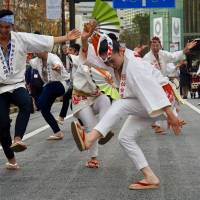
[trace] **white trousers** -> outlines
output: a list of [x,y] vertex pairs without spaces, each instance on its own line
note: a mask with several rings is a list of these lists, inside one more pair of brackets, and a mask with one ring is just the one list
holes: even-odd
[[[82,122],[84,126],[87,133],[89,133],[95,126],[101,118],[102,118],[111,105],[110,99],[105,95],[103,94],[96,98],[94,104],[83,109],[76,114],[76,117],[80,119]],[[96,141],[90,149],[89,152],[89,156],[92,157],[97,157],[98,155],[98,141]],[[98,118],[97,116],[98,114]],[[99,117],[99,120],[98,119]]]
[[144,129],[145,129],[152,124],[151,123],[158,119],[158,118],[153,119],[149,117],[148,113],[147,112],[142,105],[137,99],[120,99],[112,104],[108,111],[100,121],[94,129],[98,130],[104,137],[109,132],[114,125],[116,125],[120,118],[121,117],[123,117],[128,116],[128,117],[123,126],[118,137],[120,145],[123,147],[128,156],[132,161],[135,165],[138,170],[140,170],[143,168],[148,166],[148,164],[144,155],[142,151],[136,142],[136,138],[139,132]]

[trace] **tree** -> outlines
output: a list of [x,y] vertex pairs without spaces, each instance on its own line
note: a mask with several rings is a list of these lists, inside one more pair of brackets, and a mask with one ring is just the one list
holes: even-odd
[[134,29],[135,33],[138,33],[140,36],[140,43],[144,44],[149,42],[150,36],[150,17],[149,13],[139,13],[138,15],[137,13],[133,19]]
[[46,0],[13,0],[15,1],[11,1],[11,9],[14,11],[15,15],[15,28],[17,31],[21,31],[30,32],[39,31],[43,34],[52,35],[56,36],[61,35],[61,21],[59,20],[48,20],[46,17],[46,3],[45,5]]
[[138,13],[140,14],[135,14],[135,15],[132,21],[133,23],[133,25],[131,29],[125,29],[120,35],[120,41],[126,44],[126,48],[127,47],[131,49],[135,49],[133,48],[135,47],[142,44],[148,44],[150,36],[150,15],[147,13]]

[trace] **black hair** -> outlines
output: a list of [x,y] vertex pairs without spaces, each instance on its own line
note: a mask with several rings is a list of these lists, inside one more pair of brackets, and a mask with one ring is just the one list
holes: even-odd
[[117,36],[113,33],[109,33],[108,36],[113,40],[118,41],[118,40]]
[[42,35],[41,34],[41,32],[39,31],[35,31],[34,34]]
[[9,10],[4,9],[0,10],[0,18],[1,18],[8,15],[14,15],[14,13],[10,10]]
[[80,45],[76,43],[72,44],[70,44],[70,47],[75,49],[75,51],[79,52],[80,50]]
[[[108,49],[108,43],[106,39],[104,40],[100,43],[99,54],[100,55],[107,53]],[[113,46],[113,53],[119,53],[120,47],[120,43],[118,41],[114,40],[112,40]]]

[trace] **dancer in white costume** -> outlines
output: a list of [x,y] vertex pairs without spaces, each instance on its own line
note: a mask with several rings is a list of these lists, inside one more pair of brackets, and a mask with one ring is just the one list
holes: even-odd
[[[162,72],[163,76],[167,76],[168,74],[172,73],[176,70],[176,66],[172,67],[168,64],[170,63],[174,63],[179,61],[185,58],[185,54],[189,52],[189,50],[195,46],[197,42],[193,41],[189,43],[188,43],[182,51],[177,51],[172,53],[167,51],[161,50],[162,48],[160,39],[157,37],[153,37],[150,43],[150,46],[151,50],[142,58],[146,61],[150,63],[156,68]],[[165,133],[165,130],[167,127],[166,123],[162,121],[159,121],[152,125],[154,126],[151,127],[155,128],[155,132],[161,134]],[[162,126],[166,126],[164,130]]]
[[[80,31],[76,30],[73,31],[64,36],[58,37],[46,36],[38,35],[27,33],[16,32],[12,31],[14,24],[14,16],[12,12],[8,10],[1,10],[0,13],[0,111],[0,140],[5,154],[8,160],[7,167],[9,169],[19,169],[14,155],[14,151],[17,152],[22,151],[26,149],[26,145],[22,141],[23,136],[24,134],[29,120],[31,108],[31,102],[28,93],[25,88],[24,76],[26,68],[26,61],[27,53],[30,52],[51,51],[53,47],[54,43],[60,43],[80,37]],[[9,108],[11,103],[13,103],[19,107],[19,112],[16,120],[14,141],[12,145],[12,140],[10,134],[10,127]]]
[[[77,65],[77,57],[71,56],[74,61],[74,69],[76,66],[76,70],[73,74],[73,81],[72,104],[72,108],[74,116],[76,116],[82,123],[86,132],[90,132],[95,126],[109,108],[111,105],[110,99],[104,94],[102,94],[95,83],[92,78],[92,71],[97,69],[93,68],[95,67],[90,67],[86,65]],[[90,148],[89,153],[90,160],[86,161],[86,166],[90,168],[98,168],[100,163],[97,159],[98,153],[98,141],[96,141],[94,145]]]
[[154,68],[141,60],[135,59],[128,54],[133,52],[127,49],[120,48],[120,46],[117,42],[113,41],[113,48],[112,53],[108,55],[107,53],[100,50],[108,46],[107,41],[102,41],[99,53],[103,60],[107,61],[119,74],[121,78],[120,91],[122,97],[123,98],[113,103],[111,107],[94,129],[90,133],[86,135],[83,130],[82,130],[76,126],[73,129],[73,135],[77,145],[80,150],[84,150],[89,149],[94,142],[100,138],[106,136],[106,134],[118,121],[121,116],[129,116],[119,134],[119,141],[121,145],[125,150],[129,157],[136,166],[144,175],[144,179],[136,183],[130,184],[129,189],[145,189],[158,188],[160,184],[160,181],[149,166],[142,151],[136,143],[136,137],[139,131],[151,125],[151,124],[157,117],[166,116],[170,125],[174,131],[176,135],[180,134],[182,125],[179,120],[174,114],[171,108],[171,105],[163,89],[160,84],[162,81],[154,76]]

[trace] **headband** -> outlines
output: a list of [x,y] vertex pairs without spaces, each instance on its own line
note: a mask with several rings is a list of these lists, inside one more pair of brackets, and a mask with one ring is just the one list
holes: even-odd
[[14,23],[14,15],[7,15],[5,16],[0,18],[0,22],[3,22],[8,23],[13,25]]
[[113,44],[112,40],[107,34],[103,33],[95,32],[93,36],[92,37],[92,42],[97,56],[101,58],[99,55],[99,50],[101,42],[105,40],[107,41],[108,49],[106,55],[107,53],[107,56],[105,60],[102,61],[106,62],[111,56],[113,51]]

